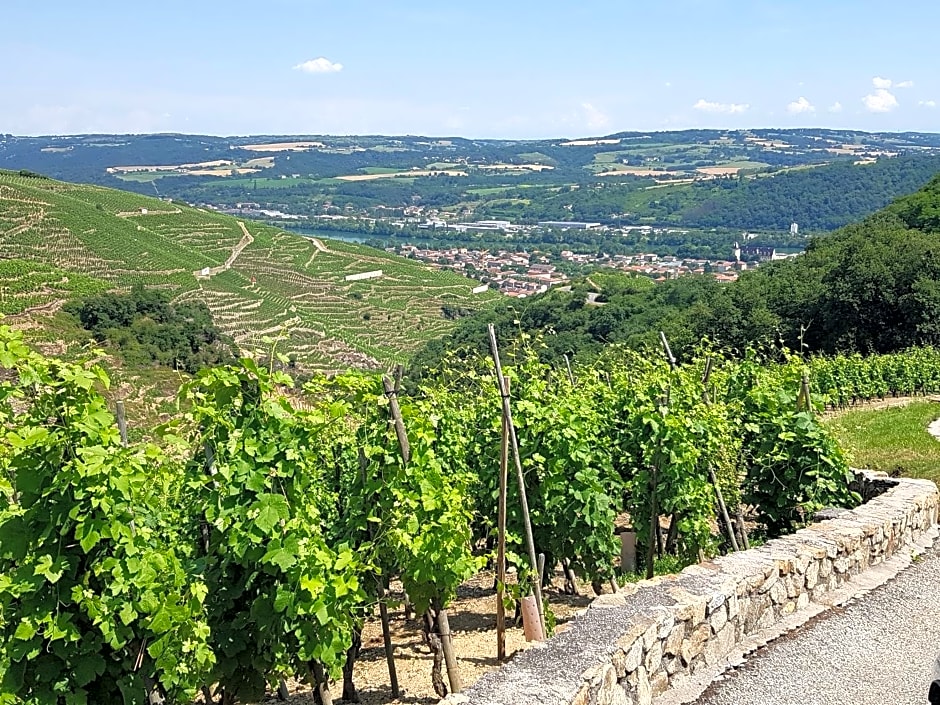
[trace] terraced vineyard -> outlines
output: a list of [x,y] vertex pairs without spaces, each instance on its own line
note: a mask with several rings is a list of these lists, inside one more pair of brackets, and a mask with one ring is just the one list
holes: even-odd
[[[424,342],[445,333],[453,324],[441,315],[444,304],[480,308],[497,295],[470,293],[477,283],[454,273],[440,272],[378,250],[344,243],[309,239],[253,222],[242,222],[225,215],[110,189],[0,173],[0,313],[35,316],[41,307],[54,307],[68,298],[106,289],[126,289],[136,283],[172,290],[177,301],[196,300],[206,302],[219,326],[249,353],[265,348],[264,338],[280,338],[276,350],[294,356],[300,366],[327,372],[352,367],[374,368],[403,359]],[[382,277],[347,282],[347,276],[381,269]]]

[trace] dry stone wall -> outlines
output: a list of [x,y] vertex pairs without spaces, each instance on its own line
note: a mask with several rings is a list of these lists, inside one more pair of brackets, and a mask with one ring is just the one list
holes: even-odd
[[506,705],[521,703],[552,705],[649,705],[672,685],[719,664],[742,640],[825,598],[829,592],[922,538],[937,523],[940,495],[932,481],[892,479],[880,473],[858,471],[856,487],[867,501],[854,510],[836,510],[829,518],[754,549],[724,556],[684,569],[679,575],[656,578],[627,586],[616,594],[601,596],[564,631],[545,644],[520,654],[500,670],[486,674],[463,694],[448,696],[445,704]]

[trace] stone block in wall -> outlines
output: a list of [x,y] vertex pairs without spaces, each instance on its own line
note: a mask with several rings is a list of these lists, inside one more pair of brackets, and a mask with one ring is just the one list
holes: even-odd
[[711,635],[711,629],[709,625],[704,623],[694,628],[691,634],[685,638],[680,649],[680,657],[685,665],[690,665],[697,656],[701,654],[705,646]]
[[648,650],[644,659],[644,665],[648,674],[654,674],[661,669],[662,665],[663,651],[662,643],[660,641],[656,641]]
[[652,691],[648,676],[643,665],[637,669],[637,683],[635,687],[635,701],[637,705],[651,705],[652,701]]
[[697,596],[687,592],[683,589],[678,587],[670,590],[670,595],[676,600],[677,604],[675,608],[675,619],[679,621],[687,621],[694,627],[704,622],[708,601],[703,597]]
[[768,595],[754,594],[749,600],[748,607],[743,620],[743,628],[745,633],[749,634],[761,628],[768,621],[767,613],[773,614],[773,609],[771,601]]
[[664,654],[671,656],[679,654],[682,644],[687,632],[689,622],[677,622],[664,641],[663,648]]
[[669,683],[669,679],[665,672],[659,672],[650,679],[650,685],[651,695],[653,699],[664,693],[668,689]]
[[716,664],[727,654],[728,654],[736,641],[737,637],[734,625],[728,623],[724,628],[715,635],[708,643],[703,652],[705,663],[711,666]]
[[727,624],[728,620],[727,611],[723,605],[722,607],[714,611],[709,618],[709,624],[713,633],[716,634],[721,631],[723,627]]
[[804,582],[806,589],[811,590],[816,587],[819,580],[820,572],[820,564],[823,559],[818,559],[809,564],[805,573]]
[[629,646],[625,652],[624,667],[626,673],[631,673],[637,670],[643,660],[644,648],[642,638],[634,638],[633,643]]

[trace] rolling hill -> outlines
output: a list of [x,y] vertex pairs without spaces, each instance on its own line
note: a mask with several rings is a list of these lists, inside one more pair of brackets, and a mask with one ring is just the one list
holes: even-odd
[[803,129],[691,130],[664,132],[627,132],[581,139],[487,140],[409,136],[279,136],[227,137],[163,134],[140,135],[0,136],[0,168],[32,170],[58,178],[228,208],[249,202],[259,208],[309,218],[342,215],[369,220],[421,215],[455,220],[503,219],[532,224],[542,220],[587,220],[612,225],[658,224],[668,226],[786,231],[795,219],[803,232],[824,232],[858,220],[922,185],[940,168],[940,133],[879,133],[807,128]]
[[300,367],[328,371],[357,367],[372,368],[403,360],[425,342],[446,332],[454,324],[442,314],[444,307],[479,308],[498,295],[489,292],[472,294],[476,282],[453,273],[440,271],[370,248],[337,241],[310,239],[252,221],[243,222],[224,214],[108,188],[62,182],[37,176],[0,172],[0,313],[34,325],[71,298],[107,290],[126,290],[137,283],[170,291],[176,301],[202,301],[208,306],[218,327],[233,338],[244,351],[258,351],[271,345],[266,338],[278,339],[277,351],[295,356]]

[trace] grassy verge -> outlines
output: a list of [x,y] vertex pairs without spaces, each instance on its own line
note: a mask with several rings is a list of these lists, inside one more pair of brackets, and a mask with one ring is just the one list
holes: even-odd
[[927,432],[927,426],[940,416],[940,404],[928,401],[917,401],[905,406],[879,410],[865,410],[851,411],[829,420],[826,424],[849,454],[849,459],[853,466],[892,473],[896,472],[908,477],[925,478],[940,483],[940,442]]

